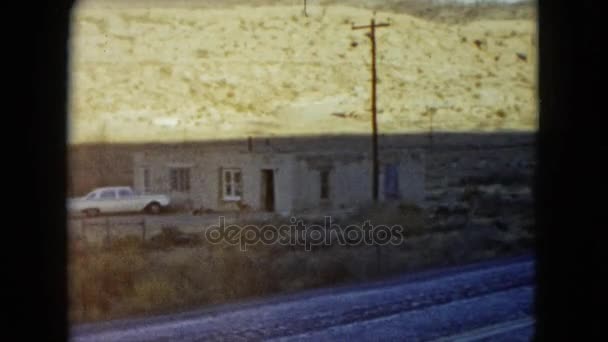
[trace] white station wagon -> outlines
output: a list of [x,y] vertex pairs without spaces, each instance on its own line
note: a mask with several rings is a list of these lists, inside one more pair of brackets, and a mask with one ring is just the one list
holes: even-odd
[[83,213],[89,216],[95,216],[101,213],[140,212],[142,211],[154,214],[160,213],[162,209],[169,205],[170,201],[169,196],[158,194],[138,194],[130,187],[122,186],[116,187],[104,187],[95,189],[85,196],[71,199],[68,200],[68,210],[72,213]]

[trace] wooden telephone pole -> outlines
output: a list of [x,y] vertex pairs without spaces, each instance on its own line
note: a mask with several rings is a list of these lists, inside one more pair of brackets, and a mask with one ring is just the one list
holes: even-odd
[[371,81],[372,85],[372,95],[371,99],[372,103],[372,128],[373,132],[372,139],[373,167],[373,200],[378,201],[378,195],[379,181],[378,176],[379,172],[378,155],[377,119],[376,102],[376,50],[375,29],[378,27],[385,27],[390,25],[387,23],[382,23],[376,24],[374,19],[371,19],[371,24],[363,26],[355,26],[353,23],[352,30],[363,29],[370,29],[368,36],[371,40],[371,45],[372,61],[371,65],[372,79]]

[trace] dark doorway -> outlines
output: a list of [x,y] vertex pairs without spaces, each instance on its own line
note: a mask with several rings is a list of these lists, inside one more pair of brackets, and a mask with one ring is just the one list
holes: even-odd
[[274,171],[271,169],[263,169],[262,172],[262,204],[265,211],[273,212],[275,209],[274,183]]
[[320,173],[320,198],[323,199],[329,199],[329,171],[327,170],[322,170]]
[[391,200],[396,200],[400,198],[399,187],[399,177],[397,165],[391,164],[385,164],[384,191],[384,195],[386,199]]

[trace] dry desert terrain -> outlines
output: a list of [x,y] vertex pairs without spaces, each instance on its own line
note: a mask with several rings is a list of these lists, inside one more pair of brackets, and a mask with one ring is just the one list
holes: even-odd
[[377,30],[378,96],[379,129],[383,133],[427,132],[433,124],[433,130],[458,132],[531,131],[536,130],[536,21],[528,18],[479,17],[461,22],[432,20],[397,11],[350,5],[351,1],[322,3],[310,0],[307,17],[303,15],[302,1],[284,1],[280,4],[242,5],[226,2],[226,6],[204,6],[192,0],[169,3],[165,1],[82,3],[74,9],[71,36],[69,138],[71,144],[91,142],[170,142],[248,137],[363,133],[370,132],[370,43],[365,30],[351,30],[351,24],[368,25],[372,17],[391,26]]

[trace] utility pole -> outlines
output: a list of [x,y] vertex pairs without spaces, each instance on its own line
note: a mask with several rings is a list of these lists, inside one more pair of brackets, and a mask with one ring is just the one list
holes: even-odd
[[430,149],[432,152],[433,146],[433,117],[435,112],[435,108],[434,107],[428,110],[430,111],[428,112],[430,121],[429,134]]
[[[373,185],[372,194],[374,202],[378,203],[379,174],[378,151],[377,123],[376,90],[377,77],[376,76],[376,50],[375,29],[378,27],[385,27],[390,25],[387,23],[382,23],[376,24],[374,19],[372,17],[370,25],[358,26],[352,25],[352,30],[363,29],[370,29],[370,31],[367,35],[371,40],[371,49],[372,59],[371,68],[372,78],[371,82],[372,86],[372,94],[371,98],[372,104],[372,137],[373,169]],[[377,272],[380,274],[382,270],[381,253],[380,247],[377,243],[375,246],[377,266]]]
[[371,98],[372,104],[372,142],[373,164],[373,200],[377,203],[378,197],[379,180],[378,177],[379,172],[378,157],[378,148],[377,125],[376,96],[376,83],[377,79],[376,74],[376,50],[375,29],[378,27],[385,27],[390,25],[387,23],[382,23],[376,24],[374,19],[371,19],[371,25],[359,26],[352,25],[352,30],[363,29],[370,29],[370,31],[367,35],[371,40],[371,47],[372,61],[371,65],[372,81],[371,79],[372,87],[372,94]]

